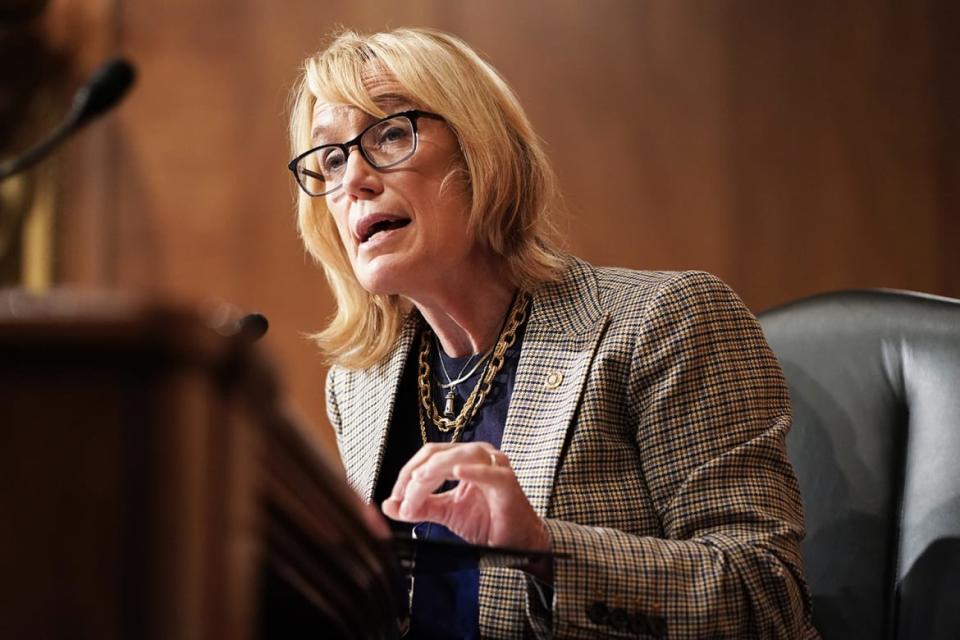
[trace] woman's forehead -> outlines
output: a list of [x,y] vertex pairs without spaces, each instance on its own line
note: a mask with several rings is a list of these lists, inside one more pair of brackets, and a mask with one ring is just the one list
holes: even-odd
[[412,108],[412,103],[405,96],[389,93],[373,97],[373,102],[382,114],[372,114],[359,106],[348,104],[329,102],[319,100],[315,103],[312,115],[312,123],[311,138],[315,141],[321,138],[327,139],[332,135],[341,136],[348,131],[387,114]]
[[413,105],[409,98],[395,91],[399,86],[396,81],[379,83],[376,88],[382,91],[370,92],[371,101],[381,113],[372,114],[365,109],[356,105],[318,99],[313,106],[311,137],[314,141],[320,138],[328,139],[330,134],[342,135],[346,131],[388,114],[413,108]]
[[352,105],[334,104],[318,101],[313,109],[312,119],[311,138],[315,143],[322,140],[327,141],[342,137],[352,124],[368,115],[358,107]]

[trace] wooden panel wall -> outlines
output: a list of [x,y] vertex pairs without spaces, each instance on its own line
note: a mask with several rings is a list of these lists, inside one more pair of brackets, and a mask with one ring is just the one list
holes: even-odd
[[563,183],[571,251],[597,263],[664,269],[707,268],[727,280],[755,311],[816,291],[863,286],[900,287],[960,296],[958,135],[960,56],[950,25],[960,24],[960,12],[951,0],[902,3],[808,1],[804,2],[581,0],[410,0],[400,3],[372,0],[202,2],[126,0],[114,3],[53,0],[49,12],[88,16],[87,28],[68,37],[85,67],[106,44],[134,59],[142,74],[135,92],[117,114],[71,146],[62,210],[60,279],[67,283],[107,286],[200,300],[222,299],[266,314],[273,324],[265,345],[274,352],[294,399],[314,422],[323,426],[323,364],[302,334],[320,326],[332,308],[321,274],[306,258],[295,233],[285,133],[285,98],[298,64],[338,23],[367,31],[409,24],[452,30],[483,52],[516,88],[547,145]]

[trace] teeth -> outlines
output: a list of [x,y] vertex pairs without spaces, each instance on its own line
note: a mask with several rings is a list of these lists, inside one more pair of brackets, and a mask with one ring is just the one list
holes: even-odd
[[389,227],[390,221],[385,220],[376,223],[372,226],[370,230],[368,235],[368,239],[372,237],[378,233],[385,230]]
[[363,242],[366,242],[379,232],[397,229],[406,226],[410,220],[396,219],[392,220],[382,220],[375,223],[370,227],[365,235]]

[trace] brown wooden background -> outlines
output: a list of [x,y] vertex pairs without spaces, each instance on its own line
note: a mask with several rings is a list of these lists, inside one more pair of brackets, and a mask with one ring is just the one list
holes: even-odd
[[338,23],[366,31],[408,25],[437,27],[457,33],[484,53],[515,87],[547,145],[563,183],[570,250],[592,262],[642,268],[711,270],[729,282],[755,311],[814,292],[850,287],[896,287],[960,296],[960,210],[960,50],[956,41],[960,4],[947,0],[913,2],[700,0],[437,0],[219,1],[52,0],[39,26],[53,48],[68,55],[74,84],[107,56],[120,52],[135,61],[141,73],[137,89],[115,115],[84,133],[55,160],[60,178],[55,271],[60,284],[124,289],[203,302],[219,299],[268,315],[272,325],[264,344],[275,356],[290,394],[325,437],[322,362],[302,333],[318,328],[332,308],[320,271],[309,262],[295,235],[292,185],[286,170],[285,102],[298,65]]

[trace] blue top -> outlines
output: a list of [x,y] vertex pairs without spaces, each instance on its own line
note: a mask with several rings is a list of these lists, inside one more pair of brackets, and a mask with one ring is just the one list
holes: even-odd
[[[445,573],[415,576],[409,638],[479,638],[479,569],[473,568]],[[420,342],[418,338],[413,344],[399,388],[383,461],[375,492],[375,501],[379,504],[389,495],[400,469],[421,446],[422,439],[419,429],[417,375]],[[517,341],[506,353],[504,366],[493,381],[490,391],[471,422],[464,427],[460,438],[461,442],[484,441],[500,447],[510,399],[514,388],[515,375],[524,327],[517,330]],[[453,379],[465,368],[469,369],[475,362],[466,365],[470,357],[454,358],[445,355],[434,340],[431,350],[431,373],[435,406],[442,411],[447,390],[439,389],[439,381],[445,382],[439,358]],[[463,541],[444,526],[433,523],[419,523],[414,526],[416,537]],[[482,366],[468,379],[454,388],[458,412],[482,376],[486,366]],[[443,434],[427,419],[426,424],[428,440],[432,442],[449,441],[453,433]],[[411,524],[391,522],[395,530],[410,531]],[[455,486],[455,482],[445,483],[441,490],[447,490]]]

